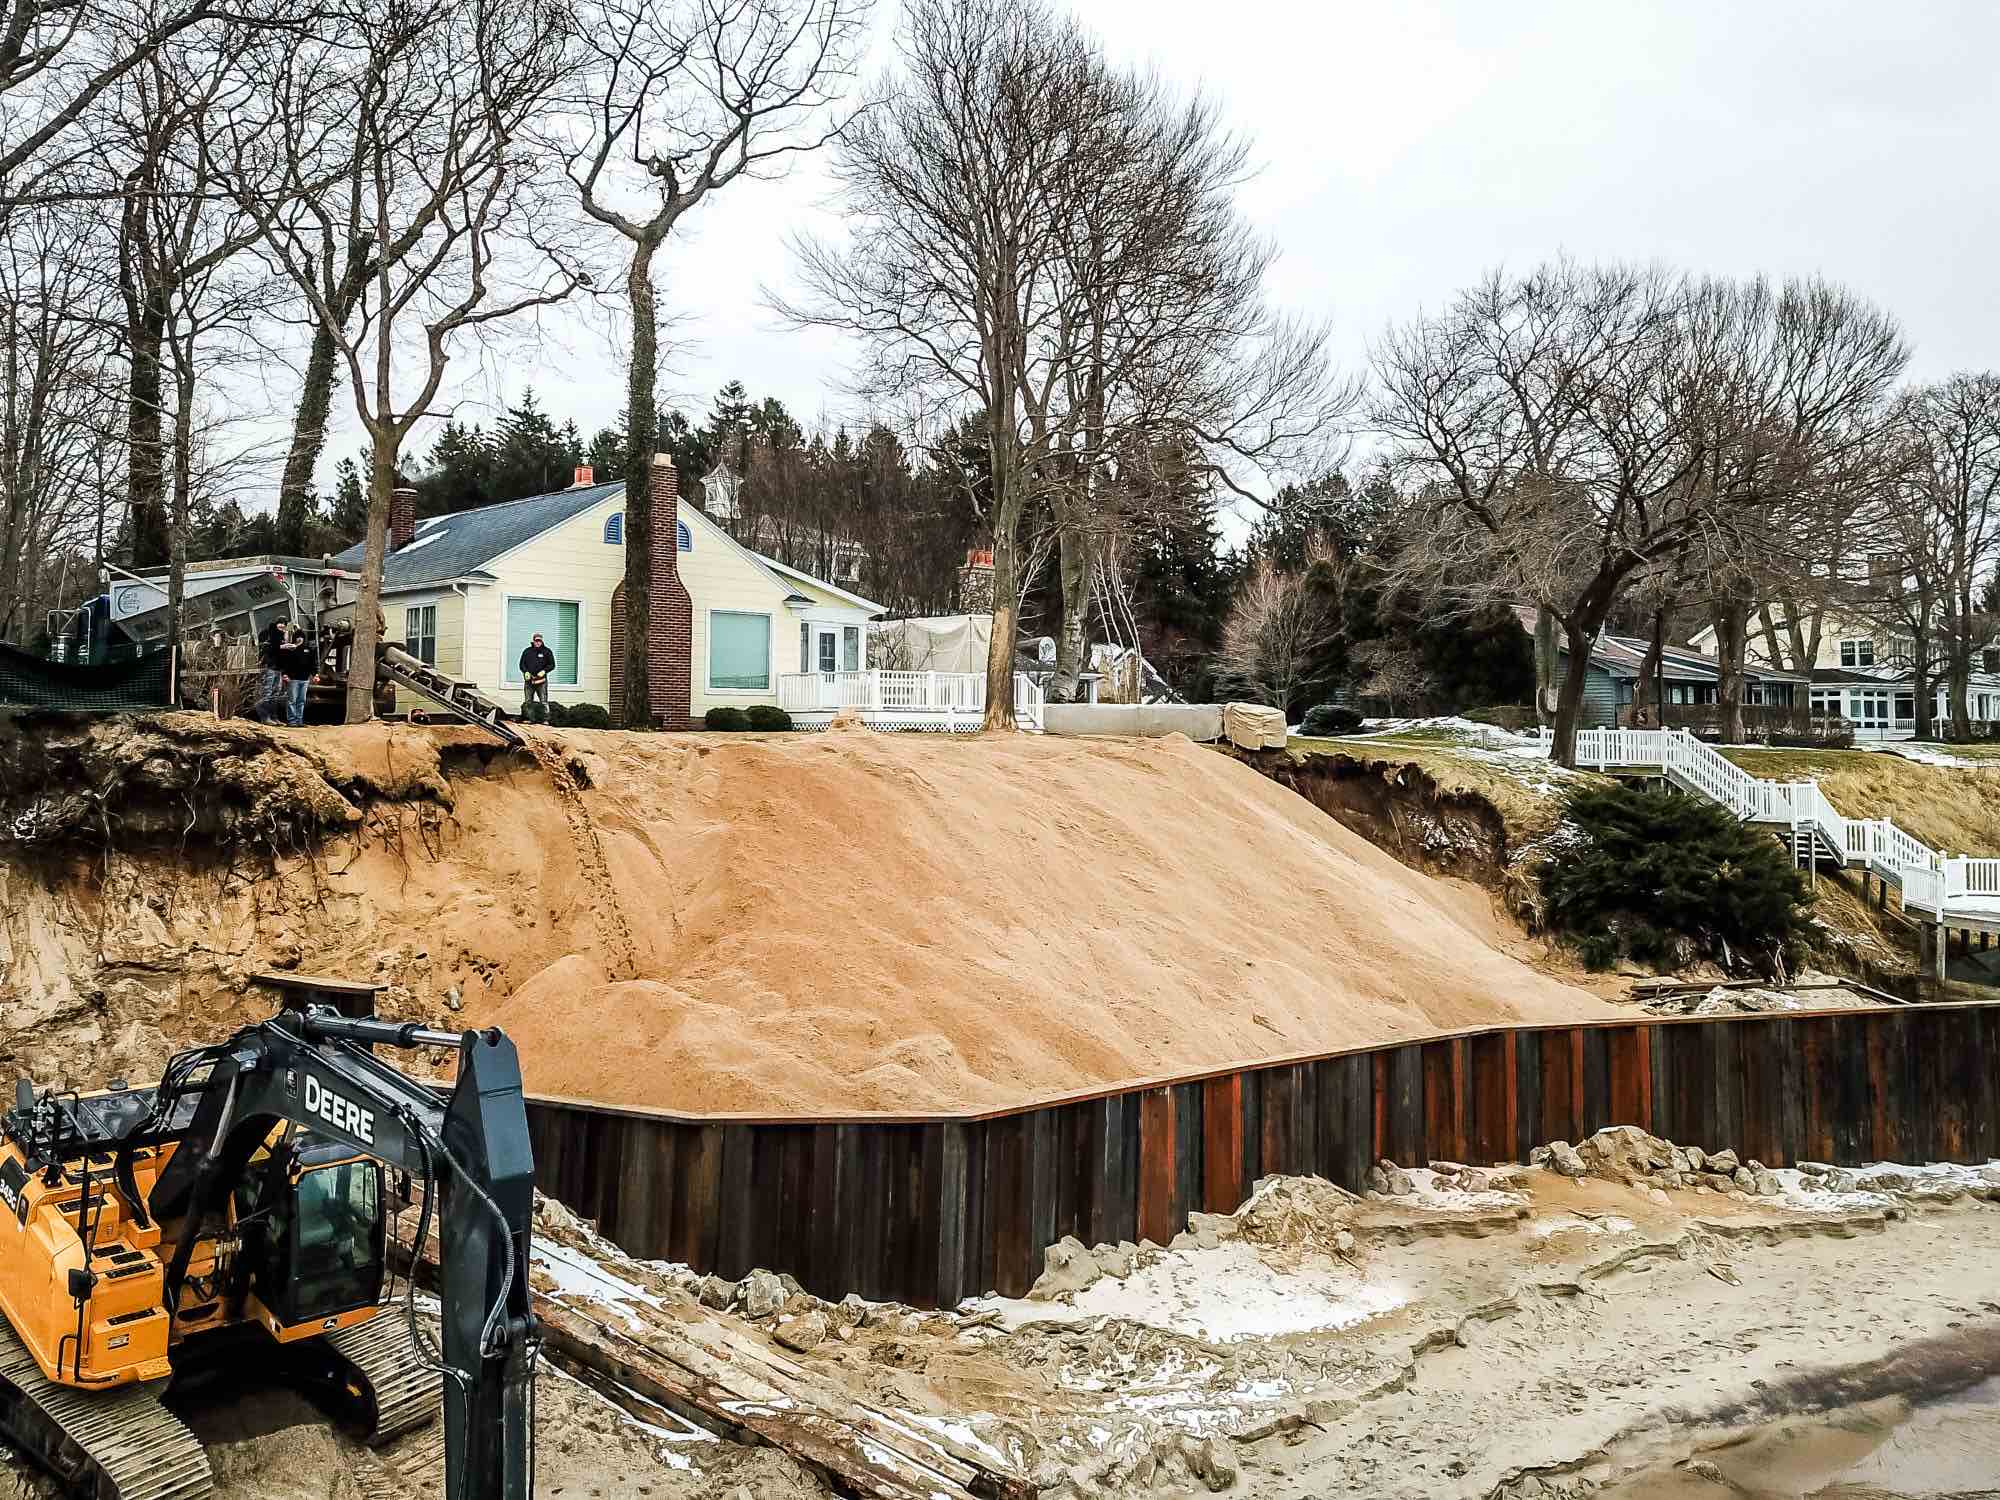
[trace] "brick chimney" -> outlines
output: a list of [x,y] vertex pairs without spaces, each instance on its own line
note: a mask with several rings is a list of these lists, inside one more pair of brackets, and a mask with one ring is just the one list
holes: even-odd
[[394,552],[408,545],[415,535],[415,507],[417,495],[414,488],[399,485],[392,490],[389,513],[388,550]]
[[959,571],[959,610],[968,614],[991,613],[994,607],[995,595],[993,553],[991,549],[974,549],[968,551],[965,563]]
[[[650,481],[652,512],[649,655],[650,716],[654,726],[671,730],[691,729],[692,601],[678,573],[678,475],[667,452],[654,455]],[[621,702],[624,655],[624,588],[622,582],[614,592],[610,636],[610,674],[613,705]]]
[[594,484],[593,467],[588,465],[575,466],[572,488],[590,487]]

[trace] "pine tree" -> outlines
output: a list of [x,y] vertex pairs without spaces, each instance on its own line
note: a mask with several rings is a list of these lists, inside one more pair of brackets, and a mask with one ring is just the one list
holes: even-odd
[[622,430],[606,427],[598,429],[591,439],[582,462],[591,465],[595,482],[601,483],[622,480],[626,439]]
[[[345,545],[361,540],[366,527],[367,498],[362,481],[362,466],[352,457],[340,460],[336,468],[334,494],[329,526]],[[364,453],[364,462],[372,465],[372,456]]]

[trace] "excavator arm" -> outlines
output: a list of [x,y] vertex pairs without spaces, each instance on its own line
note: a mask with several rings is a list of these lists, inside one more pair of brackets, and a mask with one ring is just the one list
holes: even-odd
[[[532,1379],[537,1344],[527,1277],[533,1200],[532,1158],[517,1054],[499,1030],[456,1033],[337,1014],[316,1006],[248,1027],[164,1080],[149,1121],[135,1122],[134,1140],[171,1121],[191,1093],[196,1101],[174,1154],[151,1193],[150,1209],[159,1220],[186,1218],[176,1255],[166,1272],[166,1306],[175,1308],[198,1226],[220,1210],[275,1124],[286,1121],[407,1172],[427,1187],[417,1247],[421,1251],[433,1218],[438,1226],[448,1500],[530,1500],[532,1493]],[[457,1082],[446,1100],[373,1055],[377,1047],[452,1047],[458,1052]]]

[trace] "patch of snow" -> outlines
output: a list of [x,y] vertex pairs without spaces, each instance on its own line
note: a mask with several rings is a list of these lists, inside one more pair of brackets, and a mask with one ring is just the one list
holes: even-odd
[[1898,1204],[1900,1194],[1952,1188],[1964,1190],[2000,1188],[2000,1160],[1976,1166],[1943,1163],[1916,1166],[1891,1163],[1877,1163],[1845,1170],[1855,1181],[1855,1191],[1835,1192],[1824,1186],[1824,1178],[1808,1178],[1797,1169],[1783,1168],[1772,1169],[1781,1189],[1777,1202],[1784,1207],[1805,1212],[1833,1212],[1865,1208],[1885,1208]]
[[622,1315],[633,1329],[643,1325],[631,1309],[630,1304],[637,1303],[657,1309],[663,1306],[660,1298],[613,1274],[587,1256],[553,1240],[535,1239],[532,1245],[532,1264],[541,1269],[556,1283],[555,1296],[579,1300]]
[[[964,1447],[974,1449],[990,1458],[998,1467],[1005,1469],[1013,1466],[1014,1460],[991,1443],[981,1437],[969,1421],[951,1419],[924,1412],[903,1411],[891,1414],[951,1440]],[[995,1420],[990,1415],[982,1413],[971,1414],[972,1420]]]
[[554,1378],[583,1392],[586,1398],[610,1411],[621,1424],[642,1432],[664,1446],[655,1450],[654,1456],[666,1466],[683,1471],[692,1471],[694,1465],[687,1457],[672,1450],[675,1446],[719,1442],[716,1435],[682,1418],[668,1409],[621,1386],[627,1396],[659,1415],[659,1421],[648,1421],[637,1416],[590,1385],[550,1362],[542,1361],[537,1365],[536,1379]]
[[1953,768],[1977,768],[1981,761],[1956,755],[1942,747],[1912,742],[1876,742],[1856,747],[1873,751],[1895,755],[1920,764]]
[[1428,1209],[1463,1211],[1492,1211],[1518,1208],[1529,1200],[1524,1194],[1502,1190],[1469,1191],[1455,1188],[1442,1189],[1437,1186],[1437,1173],[1428,1168],[1413,1167],[1406,1170],[1414,1189],[1411,1195],[1400,1195],[1392,1201],[1399,1205],[1412,1205]]
[[1528,1226],[1529,1233],[1537,1239],[1548,1238],[1560,1233],[1577,1232],[1592,1234],[1621,1234],[1635,1229],[1634,1221],[1615,1215],[1604,1215],[1589,1217],[1571,1214],[1561,1214],[1545,1218],[1534,1219]]
[[1070,1303],[998,1298],[978,1299],[978,1309],[998,1311],[1002,1326],[1012,1330],[1032,1323],[1080,1323],[1104,1319],[1139,1324],[1215,1343],[1346,1328],[1401,1307],[1410,1299],[1402,1287],[1371,1282],[1329,1256],[1281,1271],[1266,1263],[1251,1244],[1227,1240],[1212,1250],[1172,1250],[1122,1280],[1107,1277],[1076,1294]]

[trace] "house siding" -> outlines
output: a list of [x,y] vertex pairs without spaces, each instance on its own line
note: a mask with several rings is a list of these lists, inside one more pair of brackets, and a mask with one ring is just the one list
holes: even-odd
[[436,670],[446,676],[456,678],[463,676],[464,652],[463,597],[454,591],[423,590],[393,596],[385,601],[384,613],[391,639],[407,641],[410,634],[405,611],[428,606],[436,608]]
[[[1593,663],[1587,667],[1583,701],[1579,711],[1578,725],[1582,728],[1617,727],[1620,698],[1617,681],[1607,671]],[[1567,655],[1558,658],[1557,683],[1559,689],[1566,682],[1568,670]]]
[[[776,675],[792,669],[797,655],[795,618],[784,602],[791,592],[695,508],[684,501],[680,508],[681,521],[689,527],[692,549],[678,555],[678,569],[694,603],[690,676],[692,716],[697,724],[711,707],[776,703]],[[709,613],[715,609],[769,615],[771,622],[771,680],[767,691],[711,691],[708,687]]]
[[503,701],[520,695],[519,684],[506,684],[505,637],[506,600],[513,597],[575,601],[580,607],[577,683],[572,686],[551,682],[551,698],[562,703],[608,703],[610,596],[624,574],[624,547],[603,541],[605,519],[623,509],[623,496],[615,495],[560,524],[485,567],[497,581],[483,590],[494,598],[489,617],[490,637],[479,644],[484,660],[475,655],[480,680],[493,682]]

